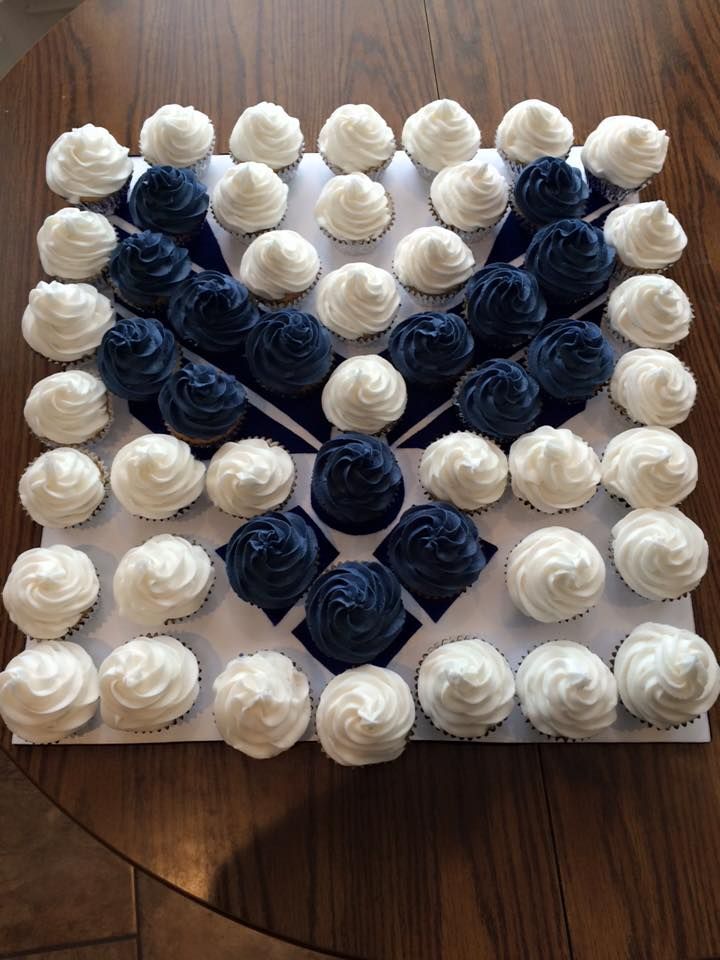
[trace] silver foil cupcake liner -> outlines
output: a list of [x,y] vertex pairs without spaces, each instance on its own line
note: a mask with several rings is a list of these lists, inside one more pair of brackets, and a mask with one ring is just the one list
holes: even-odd
[[395,148],[387,159],[380,164],[373,167],[355,171],[348,171],[331,162],[321,149],[318,141],[316,145],[316,151],[330,171],[336,176],[345,175],[351,172],[359,172],[363,173],[371,179],[376,180],[380,179],[391,163],[395,155]]
[[[278,168],[273,167],[269,164],[267,164],[280,178],[284,182],[288,184],[292,181],[296,174],[305,152],[305,144],[303,140],[300,146],[297,158],[291,163]],[[238,159],[230,149],[229,154],[233,163],[238,164],[242,162],[249,162]]]
[[508,203],[497,219],[491,224],[477,227],[473,229],[465,229],[458,227],[443,219],[436,209],[431,197],[428,197],[428,207],[431,215],[438,225],[453,232],[465,242],[469,244],[473,244],[487,235],[496,227],[501,223],[507,214],[510,205]]
[[211,200],[209,206],[210,213],[217,224],[224,232],[243,243],[248,244],[261,235],[268,233],[280,228],[286,218],[287,208],[283,213],[279,220],[274,225],[262,228],[258,230],[248,232],[239,230],[231,226],[219,216]]
[[[79,198],[79,202],[76,205],[82,209],[101,214],[107,217],[115,212],[117,208],[125,201],[127,197],[132,176],[132,171],[124,183],[119,189],[104,197],[92,198],[94,197]],[[73,202],[66,199],[69,204]]]

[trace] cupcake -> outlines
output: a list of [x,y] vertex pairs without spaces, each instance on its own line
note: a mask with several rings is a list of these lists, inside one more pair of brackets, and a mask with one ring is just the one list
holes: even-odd
[[566,219],[556,221],[539,230],[532,239],[525,256],[525,268],[535,275],[542,290],[548,300],[558,304],[567,304],[589,299],[602,292],[610,278],[615,264],[615,252],[608,235],[599,228],[580,219]]
[[559,623],[581,616],[599,602],[604,590],[606,575],[605,563],[596,547],[582,534],[561,526],[550,526],[535,531],[524,538],[509,553],[506,570],[506,582],[511,599],[516,608],[527,617],[543,623]]
[[606,319],[609,329],[621,340],[634,346],[671,350],[689,334],[693,316],[692,306],[685,292],[675,281],[658,274],[631,276],[615,287],[609,298],[606,309]]
[[610,384],[610,396],[614,404],[630,419],[642,425],[673,427],[685,421],[694,405],[697,391],[696,381],[691,371],[678,359],[664,350],[650,349],[635,349],[618,358]]
[[137,180],[130,195],[129,206],[132,222],[142,229],[169,235],[176,243],[184,243],[199,231],[205,221],[209,202],[207,189],[190,170],[160,165],[149,167]]
[[51,190],[66,201],[106,215],[112,214],[126,192],[132,174],[133,164],[127,147],[121,146],[107,129],[89,123],[63,133],[53,142],[46,159],[46,182]]
[[428,505],[414,506],[405,511],[393,529],[387,542],[388,564],[405,588],[427,598],[444,598],[455,597],[476,582],[487,561],[480,542],[477,529],[473,521],[449,503],[438,502]]
[[24,412],[25,421],[35,436],[46,446],[73,446],[87,443],[100,438],[106,431],[111,421],[111,408],[106,388],[98,377],[84,370],[66,370],[48,376],[34,385],[25,401]]
[[646,622],[634,628],[621,644],[614,658],[614,672],[621,702],[632,715],[650,725],[662,730],[687,724],[710,709],[720,695],[720,669],[712,648],[694,632],[671,625]]
[[306,591],[317,575],[318,565],[318,542],[313,528],[300,516],[291,512],[269,512],[250,519],[235,531],[228,544],[225,560],[228,579],[233,590],[242,600],[264,609],[281,609],[292,606]]
[[318,578],[311,586],[305,601],[307,627],[313,642],[324,655],[346,664],[365,664],[378,656],[398,638],[404,626],[406,614],[401,597],[401,586],[394,574],[378,562],[353,562],[342,563],[332,567]]
[[611,532],[611,553],[617,571],[628,587],[641,597],[652,600],[666,600],[677,599],[692,591],[699,583],[706,572],[708,560],[708,545],[701,529],[676,507],[662,509],[643,508],[634,510],[615,524]]
[[472,242],[500,222],[507,210],[509,189],[507,181],[497,169],[487,162],[476,159],[446,167],[434,176],[430,190],[430,211],[440,225],[454,231],[464,240]]
[[393,258],[393,270],[398,280],[411,296],[421,304],[439,306],[455,300],[472,274],[475,264],[472,252],[459,236],[451,231],[438,226],[416,228],[398,243]]
[[334,110],[321,128],[317,143],[318,151],[326,164],[335,175],[358,172],[374,177],[379,175],[387,167],[394,157],[396,146],[393,131],[376,110],[367,104],[344,104]]
[[322,188],[314,209],[315,219],[321,231],[344,250],[356,249],[362,251],[370,249],[388,232],[394,220],[394,208],[391,196],[381,184],[374,181],[365,174],[356,172],[331,178]]
[[121,241],[113,253],[110,263],[110,276],[112,284],[119,295],[128,305],[145,310],[164,308],[168,300],[190,276],[192,269],[188,250],[178,246],[170,239],[157,232],[144,231],[140,233],[129,235]]
[[570,319],[558,319],[544,326],[531,342],[528,349],[527,360],[528,369],[549,396],[569,403],[589,399],[610,379],[615,363],[615,357],[612,347],[603,335],[598,325],[589,321]]
[[212,192],[211,207],[214,218],[222,228],[233,236],[247,242],[268,231],[277,228],[285,216],[287,208],[288,186],[269,166],[252,160],[229,167],[218,181]]
[[641,203],[629,204],[617,208],[609,213],[604,223],[604,236],[606,243],[615,248],[620,268],[619,275],[663,271],[679,260],[687,244],[687,237],[682,227],[662,199]]
[[432,386],[452,381],[465,371],[474,356],[474,340],[463,319],[454,313],[448,313],[427,311],[412,315],[397,325],[390,336],[389,351],[392,362],[408,382]]
[[96,603],[99,592],[99,581],[94,567],[87,554],[64,544],[31,549],[19,555],[13,564],[2,591],[2,600],[9,618],[22,632],[35,639],[46,640],[62,638],[86,618]]
[[88,653],[79,644],[63,641],[44,641],[22,651],[11,660],[0,674],[0,716],[10,731],[30,743],[48,744],[62,740],[81,729],[95,714],[99,695],[97,671]]
[[506,112],[496,131],[495,145],[513,176],[517,176],[524,166],[542,157],[550,157],[564,159],[568,156],[574,138],[573,125],[557,107],[538,99],[529,99],[517,103]]
[[244,350],[246,338],[258,320],[259,312],[246,287],[230,276],[218,271],[208,270],[191,273],[187,280],[172,296],[168,304],[168,319],[177,337],[192,347],[206,353],[226,355],[228,350]]
[[21,327],[23,336],[27,344],[40,355],[57,363],[72,364],[92,357],[106,332],[110,330],[115,322],[115,310],[112,300],[100,293],[92,285],[81,283],[40,282],[30,292],[27,305],[22,316]]
[[204,489],[205,479],[205,466],[193,457],[190,448],[185,442],[167,434],[146,434],[131,441],[120,448],[114,458],[111,469],[110,481],[113,494],[127,512],[134,516],[150,520],[165,520],[178,515],[196,501]]
[[235,163],[250,161],[266,164],[284,180],[290,179],[295,172],[303,154],[304,146],[304,139],[298,119],[287,114],[283,107],[272,102],[263,101],[245,109],[236,122],[231,133],[229,143],[229,150]]
[[189,711],[197,699],[199,692],[199,664],[193,653],[176,638],[165,635],[135,637],[117,647],[104,659],[98,671],[101,715],[104,723],[116,730],[150,732],[167,727]]
[[514,186],[512,200],[513,209],[520,219],[533,228],[540,228],[554,221],[572,218],[581,218],[585,212],[589,191],[580,171],[563,160],[555,157],[543,157],[527,165],[518,176]]
[[540,512],[551,514],[576,509],[588,502],[596,492],[601,478],[600,460],[588,443],[568,429],[543,426],[514,441],[509,451],[509,467],[512,480],[512,491],[515,496]]
[[42,268],[50,276],[60,280],[77,281],[96,283],[103,281],[106,269],[118,244],[115,228],[105,216],[88,210],[82,210],[70,207],[61,209],[46,218],[37,235],[37,246]]
[[407,389],[403,377],[386,359],[376,355],[363,355],[346,359],[334,370],[322,392],[322,409],[328,421],[341,430],[372,434],[383,432],[399,420],[405,410],[407,399]]
[[447,167],[472,160],[480,147],[481,133],[476,123],[467,111],[456,101],[449,99],[440,99],[428,103],[406,119],[402,133],[402,147],[423,176],[430,177]]
[[208,364],[188,363],[165,380],[158,396],[158,406],[168,431],[179,439],[197,446],[211,446],[232,435],[237,429],[244,418],[248,403],[244,386],[233,376],[225,373]]
[[316,720],[318,738],[324,753],[332,760],[344,766],[363,766],[395,760],[401,755],[411,734],[415,718],[415,709],[411,692],[407,684],[399,675],[388,669],[369,665],[349,670],[332,678],[321,694]]
[[316,300],[318,317],[325,327],[341,339],[351,341],[372,340],[384,333],[391,326],[400,306],[400,298],[395,280],[389,272],[369,263],[356,262],[346,264],[322,277],[318,285]]
[[140,152],[149,165],[165,165],[190,169],[200,177],[205,173],[213,151],[215,136],[213,125],[207,115],[191,106],[183,106],[176,104],[168,104],[161,107],[143,122],[140,134]]
[[214,455],[209,465],[206,480],[207,493],[214,505],[232,516],[244,518],[254,517],[269,511],[281,509],[290,498],[295,482],[296,474],[294,462],[286,449],[277,443],[260,438],[248,438],[239,441],[225,443]]
[[669,138],[664,130],[660,130],[652,120],[632,116],[621,115],[606,117],[587,137],[581,153],[581,160],[587,172],[591,189],[599,191],[610,203],[620,203],[632,192],[642,189],[662,169],[667,153]]
[[315,247],[293,230],[277,230],[261,236],[251,242],[243,255],[240,265],[239,278],[259,301],[266,306],[276,308],[290,306],[301,300],[315,284],[320,274],[320,261]]
[[522,712],[533,727],[546,736],[571,740],[583,740],[605,731],[615,722],[618,697],[617,686],[613,673],[599,657],[584,645],[570,640],[554,640],[537,646],[521,662],[516,675],[516,686]]
[[133,317],[122,318],[104,335],[97,354],[98,370],[104,384],[113,394],[128,400],[142,401],[157,396],[165,382],[178,367],[179,353],[172,332],[157,320]]
[[300,396],[318,387],[325,381],[333,362],[331,337],[328,332],[313,315],[290,308],[263,314],[248,336],[246,343],[246,356],[251,375],[261,385],[270,392],[286,396]]
[[120,615],[145,626],[158,627],[169,622],[186,618],[197,612],[208,596],[214,579],[213,565],[206,551],[200,546],[176,535],[160,534],[127,551],[120,559],[113,580],[113,589],[116,606]]
[[429,445],[423,453],[419,467],[420,484],[432,499],[445,501],[464,511],[479,511],[500,499],[506,488],[508,476],[508,462],[504,453],[493,443],[475,434],[467,432],[455,432],[442,437]]
[[339,434],[324,444],[318,452],[314,462],[311,483],[311,500],[314,511],[321,521],[333,528],[348,534],[371,534],[383,529],[393,520],[400,508],[404,493],[404,482],[398,462],[387,444],[379,439],[358,433],[349,432]]
[[537,333],[545,320],[547,305],[534,275],[526,270],[503,263],[493,263],[478,270],[469,280],[465,292],[465,312],[468,324],[476,340],[482,345],[502,349],[513,349],[521,345]]
[[609,494],[623,500],[633,508],[660,508],[676,506],[694,490],[697,483],[698,465],[694,450],[675,433],[665,427],[640,427],[625,431],[612,438],[607,445],[602,462],[602,482]]
[[502,358],[487,361],[469,372],[459,383],[455,393],[454,402],[463,423],[470,429],[498,440],[512,439],[532,430],[541,411],[540,390],[538,382],[518,363]]
[[311,704],[309,683],[304,673],[284,654],[274,651],[261,651],[250,655],[244,654],[231,660],[213,683],[215,721],[221,737],[229,746],[254,759],[268,759],[287,751],[304,735],[310,722]]
[[492,645],[477,637],[463,637],[443,643],[432,650],[422,659],[417,676],[418,699],[423,712],[437,729],[454,737],[465,739],[479,739],[500,725],[512,711],[514,704],[515,685],[512,672],[505,658]]
[[66,528],[75,526],[87,520],[98,510],[106,496],[106,474],[103,464],[82,451],[66,447],[58,447],[39,456],[25,469],[19,481],[18,492],[21,504],[32,519],[41,526],[52,528]]

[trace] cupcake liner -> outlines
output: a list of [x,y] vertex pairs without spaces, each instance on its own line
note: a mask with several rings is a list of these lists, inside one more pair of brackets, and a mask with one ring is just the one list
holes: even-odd
[[[295,176],[305,151],[305,144],[303,140],[300,146],[297,158],[291,163],[279,168],[270,168],[286,183],[290,183]],[[239,160],[230,150],[230,156],[234,164],[238,164],[242,162],[248,162]]]
[[448,306],[455,303],[463,295],[466,284],[465,282],[455,285],[452,289],[442,293],[432,294],[423,292],[403,282],[399,277],[393,267],[391,272],[397,282],[420,306],[433,307]]
[[114,283],[110,282],[110,288],[117,299],[118,299],[126,306],[137,313],[140,317],[152,317],[160,320],[165,314],[169,296],[156,297],[151,304],[142,304],[132,300],[132,298],[127,296],[123,290]]
[[[496,142],[495,149],[503,161],[510,175],[509,181],[513,187],[517,178],[524,168],[534,161],[521,162],[511,159],[505,151],[499,147]],[[567,160],[570,153],[570,148],[561,156],[557,157],[557,159]]]
[[247,403],[240,415],[227,431],[220,435],[209,439],[199,438],[193,438],[176,430],[164,421],[164,426],[167,432],[176,438],[185,442],[192,447],[200,448],[207,450],[215,446],[219,446],[223,443],[233,438],[239,430],[246,417],[247,411]]
[[203,491],[202,489],[195,498],[189,503],[180,508],[168,517],[159,518],[146,516],[123,509],[128,515],[146,522],[156,524],[162,524],[167,522],[176,520],[187,514],[193,506],[195,506],[202,495]]
[[303,290],[295,293],[289,292],[283,298],[276,300],[267,299],[251,290],[249,291],[254,301],[269,310],[274,311],[282,310],[300,303],[316,286],[323,272],[322,262],[319,266],[317,274],[311,284]]
[[373,167],[356,171],[348,171],[343,169],[330,161],[322,151],[318,142],[316,146],[316,151],[330,171],[336,176],[345,175],[350,172],[362,172],[371,179],[375,180],[380,179],[382,175],[387,169],[394,158],[395,151],[382,163]]
[[384,228],[377,235],[361,240],[348,240],[336,236],[316,221],[319,231],[339,249],[347,254],[362,254],[374,249],[393,227],[395,223],[396,216],[394,202],[387,189],[385,193],[390,211],[390,219]]
[[[526,614],[517,607],[511,599],[512,607],[531,624],[542,624],[552,626],[559,626],[569,623],[579,621],[596,608],[597,604],[591,606],[579,613],[567,618],[557,621],[546,622],[537,620],[533,617]],[[514,551],[525,538],[523,537],[512,546],[506,555],[503,567],[505,589],[509,592],[509,588],[507,579],[507,575],[510,557]]]
[[[65,640],[72,639],[72,635],[84,628],[88,621],[96,611],[99,605],[101,597],[101,588],[99,585],[97,595],[93,602],[80,616],[74,625],[68,628],[65,634],[57,638],[52,639]],[[29,639],[41,642],[41,638],[35,638],[28,635]],[[97,569],[95,571],[97,576]]]
[[598,177],[586,169],[587,183],[591,190],[600,194],[610,203],[620,205],[632,194],[640,191],[647,187],[654,179],[654,174],[639,185],[629,188],[621,187],[612,183],[608,180]]
[[100,292],[104,289],[110,286],[108,268],[108,264],[98,272],[86,278],[72,278],[64,277],[54,274],[47,274],[62,283],[72,284],[76,284],[80,283],[95,286]]
[[[558,508],[550,512],[542,510],[535,506],[528,500],[513,493],[514,499],[528,509],[541,516],[550,518],[568,514],[575,513],[587,506],[593,499],[602,485],[598,485],[590,498],[580,505],[573,507],[566,507]],[[510,475],[508,486],[512,490],[512,479]]]
[[478,241],[492,231],[503,219],[506,215],[510,205],[508,203],[498,218],[492,223],[486,226],[482,226],[472,229],[464,229],[456,226],[446,221],[441,217],[433,203],[432,199],[429,195],[428,200],[428,205],[430,213],[437,224],[453,232],[457,235],[465,242],[471,244]]
[[212,505],[226,516],[230,516],[236,519],[246,521],[271,511],[281,511],[285,509],[295,493],[298,475],[297,462],[288,449],[282,444],[267,437],[254,436],[243,438],[249,440],[262,440],[271,446],[281,448],[290,458],[292,462],[294,471],[293,480],[289,491],[286,497],[279,504],[265,507],[259,514],[255,513],[247,515],[231,513],[215,504],[210,497]]
[[[80,357],[72,360],[59,360],[46,356],[28,345],[29,348],[34,355],[40,358],[53,368],[53,372],[76,369],[84,366],[94,361],[97,353],[97,347]],[[62,446],[67,444],[58,444]]]
[[399,302],[398,305],[386,321],[386,326],[381,330],[377,332],[364,334],[355,338],[346,337],[332,329],[320,320],[323,326],[337,343],[344,344],[354,345],[363,343],[364,344],[376,342],[388,334],[396,321],[400,311],[401,304]]
[[[104,197],[96,198],[89,197],[85,198],[81,197],[76,205],[81,208],[107,216],[113,214],[118,207],[126,200],[132,176],[132,171],[125,182],[119,189]],[[68,203],[73,202],[65,198]]]
[[209,205],[209,209],[213,218],[219,227],[230,236],[244,243],[248,244],[258,237],[264,234],[280,228],[286,218],[287,212],[287,207],[279,219],[274,225],[262,228],[258,230],[249,232],[239,230],[231,226],[219,216],[211,200]]
[[632,267],[625,264],[621,261],[619,257],[616,257],[614,269],[610,279],[610,290],[625,280],[637,276],[655,274],[666,274],[678,261],[666,265],[661,267],[645,268]]
[[[447,497],[438,497],[426,488],[422,481],[420,472],[422,457],[426,450],[423,450],[417,466],[416,472],[418,483],[423,494],[428,501],[432,503],[437,502],[450,503],[460,511],[470,516],[477,517],[486,513],[507,498],[507,493],[510,488],[510,475],[508,475],[506,486],[500,497],[489,503],[470,509],[460,506],[451,499]],[[468,431],[495,445],[497,447],[497,442],[474,431]],[[452,433],[444,433],[433,442],[448,437]]]
[[439,171],[429,168],[416,159],[408,148],[403,143],[402,148],[420,175],[425,179],[432,181]]

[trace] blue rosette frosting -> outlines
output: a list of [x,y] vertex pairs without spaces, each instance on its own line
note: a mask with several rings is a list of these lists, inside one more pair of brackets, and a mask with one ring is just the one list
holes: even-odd
[[113,327],[104,334],[97,353],[97,365],[101,379],[110,392],[125,399],[140,401],[156,396],[165,382],[177,367],[178,352],[174,336],[163,324],[154,319],[132,317],[119,319]]
[[473,337],[462,318],[451,312],[435,312],[429,311],[414,314],[396,326],[392,332],[389,342],[389,351],[393,364],[409,382],[431,385],[454,379],[464,371],[472,360],[474,349]]
[[601,292],[613,272],[616,249],[605,242],[602,229],[579,219],[564,219],[552,223],[538,231],[533,238],[526,252],[525,268],[535,275],[546,297],[557,303],[569,303],[587,299]]
[[531,343],[528,349],[528,367],[546,393],[557,399],[569,401],[588,399],[605,383],[610,379],[615,363],[614,351],[597,324],[588,321],[573,319],[559,319],[547,325]]
[[581,171],[561,159],[553,157],[543,157],[530,163],[523,169],[515,183],[513,197],[513,204],[517,212],[533,226],[543,226],[557,220],[571,218],[578,218],[583,215],[589,194],[589,189],[582,176]]
[[331,337],[328,331],[313,315],[294,309],[286,309],[263,314],[248,336],[246,344],[246,355],[250,371],[255,380],[269,390],[282,395],[291,396],[302,394],[321,384],[329,373],[333,362]]
[[174,435],[199,445],[212,443],[229,435],[240,422],[247,409],[247,397],[243,385],[234,377],[206,364],[188,363],[166,380],[158,397],[160,412],[168,428]]
[[455,402],[461,418],[470,429],[500,440],[513,439],[531,430],[541,411],[540,386],[536,379],[516,362],[504,359],[493,359],[485,362],[469,373],[460,383],[456,392]]
[[186,237],[199,230],[206,218],[209,202],[209,196],[206,188],[191,170],[162,165],[155,165],[148,168],[137,180],[129,197],[129,208],[133,223],[142,228],[167,234],[174,237]]
[[468,325],[478,342],[504,348],[514,348],[526,342],[536,334],[545,320],[547,305],[534,275],[523,269],[506,263],[495,263],[478,270],[467,283],[465,306]]
[[143,308],[161,307],[189,276],[191,272],[191,263],[188,250],[178,246],[169,238],[158,232],[144,231],[126,237],[117,245],[110,259],[110,278],[121,298],[133,305]]
[[202,351],[218,354],[231,350],[243,348],[248,335],[258,321],[260,314],[246,287],[229,275],[216,271],[208,270],[192,274],[187,280],[173,295],[168,305],[168,319],[176,334],[181,340]]

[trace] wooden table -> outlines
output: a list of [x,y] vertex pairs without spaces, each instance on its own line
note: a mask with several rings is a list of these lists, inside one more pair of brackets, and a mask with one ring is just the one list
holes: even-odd
[[[269,763],[250,762],[218,742],[128,747],[14,748],[6,735],[3,746],[36,783],[91,832],[146,869],[251,925],[316,948],[358,957],[421,960],[648,958],[706,958],[720,955],[720,737],[709,745],[474,746],[415,742],[398,762],[361,772],[333,766],[309,743]],[[262,99],[275,99],[300,118],[311,149],[322,121],[339,103],[368,101],[380,110],[399,135],[405,116],[438,95],[458,98],[478,119],[487,145],[508,106],[533,95],[557,104],[573,119],[578,143],[604,115],[624,112],[651,116],[673,137],[669,165],[648,193],[664,197],[688,229],[691,244],[675,275],[696,305],[695,329],[681,355],[699,375],[700,400],[683,433],[698,451],[703,480],[686,509],[711,534],[720,495],[718,445],[717,266],[720,262],[720,5],[708,0],[312,0],[89,0],[46,36],[1,83],[3,325],[0,330],[3,397],[2,570],[40,535],[16,506],[16,477],[38,449],[25,428],[21,407],[31,385],[48,371],[23,345],[19,323],[29,289],[42,277],[33,237],[46,214],[61,205],[44,186],[44,161],[48,146],[62,130],[92,120],[135,148],[142,119],[164,102],[193,103],[214,118],[221,150],[242,107]],[[714,562],[696,597],[699,631],[717,645],[718,564]],[[23,639],[4,620],[2,663],[21,648]]]

